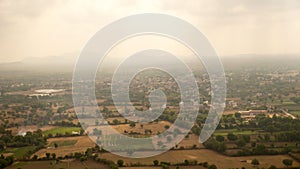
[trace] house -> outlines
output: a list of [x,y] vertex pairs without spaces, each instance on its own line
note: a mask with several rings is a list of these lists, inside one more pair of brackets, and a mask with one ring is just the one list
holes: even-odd
[[27,132],[34,132],[34,130],[32,129],[22,129],[18,131],[17,135],[20,136],[24,136],[22,137],[26,136]]
[[72,135],[80,135],[80,133],[75,131],[72,131]]
[[256,116],[261,114],[268,115],[268,111],[266,110],[250,110],[246,111],[238,111],[240,112],[237,112],[241,114],[241,118],[252,119],[250,118],[255,118]]

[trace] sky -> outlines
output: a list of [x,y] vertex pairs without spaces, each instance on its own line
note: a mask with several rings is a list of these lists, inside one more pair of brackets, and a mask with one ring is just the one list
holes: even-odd
[[162,13],[172,15],[185,20],[195,26],[205,35],[221,57],[243,54],[300,54],[300,1],[296,0],[197,0],[186,1],[186,0],[116,0],[92,0],[88,1],[82,0],[53,0],[47,1],[33,0],[29,1],[23,0],[0,0],[0,62],[9,62],[20,61],[29,58],[67,55],[74,55],[75,58],[87,42],[96,32],[104,26],[116,20],[133,14],[146,13]]

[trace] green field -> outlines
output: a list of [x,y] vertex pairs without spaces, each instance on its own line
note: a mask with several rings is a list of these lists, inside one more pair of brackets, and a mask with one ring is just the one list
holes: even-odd
[[228,133],[232,133],[236,135],[247,135],[258,134],[257,131],[253,131],[253,132],[249,130],[243,131],[238,130],[234,129],[230,129],[226,130],[216,130],[214,133],[214,135],[219,135],[226,136]]
[[36,146],[29,146],[25,147],[13,148],[8,148],[6,151],[6,153],[13,153],[13,156],[18,159],[20,159],[24,157],[29,151],[31,151],[35,150]]
[[295,116],[298,117],[300,117],[300,110],[298,111],[292,111],[288,112]]
[[128,149],[136,150],[145,149],[154,149],[154,147],[152,141],[148,139],[141,140],[141,139],[137,141],[138,140],[133,140],[129,138],[125,137],[120,138],[120,136],[118,135],[108,135],[110,136],[106,136],[102,141],[106,144],[103,145],[105,145],[111,149],[116,150],[120,150],[122,151]]
[[77,140],[67,140],[65,141],[54,141],[49,144],[50,147],[54,147],[55,142],[58,146],[58,147],[67,146],[75,145],[77,142]]
[[73,131],[78,132],[82,129],[79,127],[57,127],[59,128],[55,128],[48,130],[44,131],[43,133],[44,135],[53,134],[51,135],[59,134],[63,134],[67,133],[71,134],[72,132]]
[[26,169],[69,169],[67,168],[74,169],[94,169],[99,168],[103,169],[107,169],[111,168],[107,165],[104,165],[97,162],[93,160],[88,159],[87,161],[81,162],[79,160],[71,159],[67,162],[68,160],[58,162],[58,164],[55,160],[39,161],[33,161],[21,162],[17,162],[12,165],[7,167],[6,169],[19,169],[17,168]]
[[300,111],[300,105],[298,104],[289,104],[281,106],[281,108],[284,108],[289,110],[290,111]]

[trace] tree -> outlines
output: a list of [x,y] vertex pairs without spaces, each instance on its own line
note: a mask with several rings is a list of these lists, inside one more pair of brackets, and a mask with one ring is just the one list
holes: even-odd
[[237,136],[232,133],[228,133],[227,138],[229,139],[227,140],[233,141],[237,140]]
[[243,139],[239,139],[235,144],[239,147],[243,147],[247,144],[246,143]]
[[293,162],[293,160],[289,159],[284,159],[282,162],[286,167],[291,166],[292,166]]
[[57,154],[53,153],[51,155],[53,159],[56,159],[56,155]]
[[36,156],[35,154],[32,158],[33,160],[37,160],[38,158],[37,154]]
[[207,168],[208,166],[208,162],[203,162],[202,165],[203,167]]
[[218,142],[223,142],[225,139],[223,136],[219,135],[218,136],[217,134],[216,139]]
[[50,153],[46,153],[46,158],[49,159],[50,157]]
[[118,166],[121,167],[123,166],[124,162],[124,161],[120,159],[120,160],[117,161]]
[[217,166],[213,164],[209,166],[208,169],[217,169]]
[[273,165],[272,165],[267,169],[277,169],[277,167]]
[[134,122],[130,122],[130,127],[132,127],[132,128],[136,126],[136,123]]
[[114,125],[116,125],[120,123],[120,121],[116,119],[114,119],[113,122]]
[[235,118],[241,118],[241,113],[236,112],[235,114]]
[[54,147],[57,148],[58,146],[58,144],[56,143],[54,143]]
[[253,159],[251,163],[251,164],[255,166],[259,165],[259,161],[257,159]]
[[159,161],[158,160],[154,160],[153,163],[156,167],[159,163]]

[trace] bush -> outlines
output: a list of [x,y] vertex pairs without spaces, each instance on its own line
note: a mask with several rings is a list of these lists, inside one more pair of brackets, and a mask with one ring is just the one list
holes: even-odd
[[212,169],[217,169],[217,166],[213,164],[214,165],[211,165],[207,168]]
[[225,139],[223,136],[219,135],[218,136],[217,134],[216,139],[218,142],[223,142]]
[[122,167],[124,163],[124,161],[122,160],[118,160],[117,163],[119,167]]
[[259,161],[257,159],[253,159],[251,163],[251,164],[257,166],[255,165],[259,165]]
[[277,167],[273,165],[272,165],[268,168],[271,169],[277,169]]
[[158,160],[154,160],[153,163],[156,167],[159,163],[159,161]]
[[292,166],[293,162],[293,160],[289,159],[284,159],[282,162],[286,167],[291,166]]
[[208,162],[203,162],[202,165],[203,167],[207,168],[208,166]]
[[237,136],[232,133],[228,133],[227,138],[229,139],[227,140],[233,141],[237,140]]

